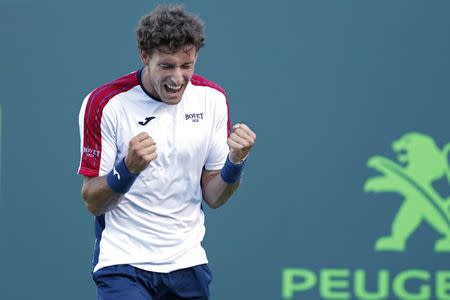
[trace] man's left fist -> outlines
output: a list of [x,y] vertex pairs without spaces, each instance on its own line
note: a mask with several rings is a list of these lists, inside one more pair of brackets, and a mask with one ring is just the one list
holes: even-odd
[[235,124],[233,127],[233,131],[227,141],[230,148],[230,158],[231,162],[235,163],[239,163],[243,161],[247,156],[250,151],[256,140],[256,135],[247,125],[243,124]]

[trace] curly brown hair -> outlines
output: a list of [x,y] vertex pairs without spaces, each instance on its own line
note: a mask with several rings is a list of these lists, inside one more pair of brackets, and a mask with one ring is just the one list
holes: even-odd
[[203,22],[197,17],[187,12],[183,6],[172,6],[160,5],[148,14],[141,18],[136,31],[137,41],[139,49],[151,55],[155,49],[162,47],[166,47],[173,53],[182,47],[188,45],[193,45],[197,51],[205,45],[205,38]]

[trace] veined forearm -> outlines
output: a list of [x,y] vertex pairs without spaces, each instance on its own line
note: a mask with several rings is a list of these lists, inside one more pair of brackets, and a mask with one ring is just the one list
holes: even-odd
[[238,188],[240,184],[240,180],[232,184],[228,184],[223,180],[218,171],[204,171],[202,178],[202,183],[203,197],[210,207],[217,208],[223,205],[233,194]]
[[217,208],[221,206],[227,202],[227,201],[234,193],[238,188],[240,184],[239,181],[233,184],[229,184],[224,182],[219,175],[211,179],[210,183],[206,186],[204,188],[203,192],[203,196],[205,200],[211,208]]

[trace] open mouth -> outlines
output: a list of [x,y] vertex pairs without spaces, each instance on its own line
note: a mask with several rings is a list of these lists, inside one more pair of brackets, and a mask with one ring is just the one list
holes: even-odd
[[183,86],[184,85],[174,85],[164,84],[164,87],[167,92],[172,94],[176,94],[176,93],[180,92]]

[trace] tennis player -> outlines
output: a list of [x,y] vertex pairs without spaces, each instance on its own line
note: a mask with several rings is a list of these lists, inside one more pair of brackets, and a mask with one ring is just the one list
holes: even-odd
[[82,195],[89,211],[95,215],[95,228],[96,238],[93,262],[93,278],[97,286],[97,299],[113,300],[168,299],[209,299],[209,283],[212,278],[204,248],[201,244],[205,234],[203,200],[213,209],[223,205],[239,187],[241,175],[248,155],[256,139],[255,133],[245,124],[230,125],[227,97],[223,89],[216,84],[193,73],[199,53],[205,42],[204,28],[200,19],[178,6],[159,6],[140,20],[136,33],[138,46],[143,67],[96,89],[86,96],[81,107],[79,118],[81,141],[81,157],[78,173],[84,176]]

